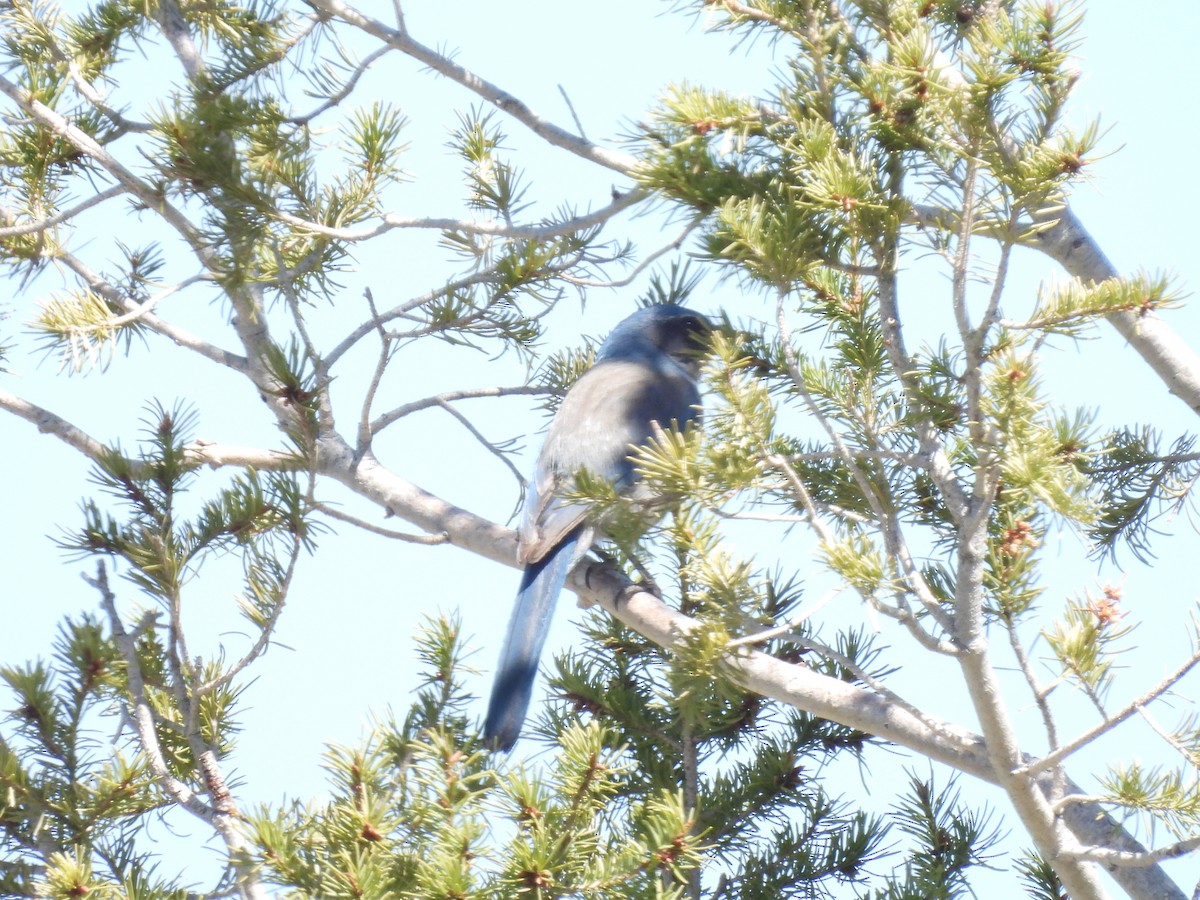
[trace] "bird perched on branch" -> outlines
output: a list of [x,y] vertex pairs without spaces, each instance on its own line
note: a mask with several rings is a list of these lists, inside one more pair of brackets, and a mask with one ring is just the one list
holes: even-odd
[[701,359],[711,326],[703,315],[674,304],[660,304],[638,310],[618,324],[597,353],[594,365],[569,389],[554,418],[537,461],[529,487],[519,534],[519,560],[525,567],[494,682],[485,727],[485,738],[492,747],[507,751],[516,743],[530,702],[539,659],[556,601],[567,577],[595,540],[595,523],[588,519],[588,506],[561,498],[581,469],[610,482],[620,491],[628,492],[638,476],[629,453],[649,440],[657,428],[682,427],[697,416]]

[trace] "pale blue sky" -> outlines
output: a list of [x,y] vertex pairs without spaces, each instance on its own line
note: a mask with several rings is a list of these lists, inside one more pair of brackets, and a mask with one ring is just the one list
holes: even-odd
[[[490,671],[508,613],[516,573],[452,548],[414,548],[363,536],[342,525],[302,567],[274,648],[254,669],[257,679],[246,693],[245,731],[233,764],[246,786],[238,801],[247,804],[321,792],[320,752],[327,741],[353,742],[372,712],[404,711],[414,685],[410,637],[423,612],[459,609],[480,651],[471,663]],[[638,117],[666,82],[686,80],[739,92],[758,91],[772,65],[763,41],[731,52],[729,37],[705,35],[695,20],[641,0],[617,0],[601,6],[525,0],[500,2],[413,3],[407,13],[410,32],[427,45],[454,49],[456,61],[520,97],[544,116],[571,127],[559,85],[568,93],[590,139],[611,141]],[[1198,137],[1193,94],[1200,7],[1177,0],[1131,12],[1130,4],[1093,2],[1078,57],[1083,75],[1069,119],[1079,124],[1096,115],[1111,129],[1101,148],[1111,155],[1089,168],[1093,180],[1075,195],[1074,208],[1121,271],[1168,269],[1190,293],[1200,278],[1196,217],[1200,194],[1190,163]],[[86,460],[15,418],[0,417],[0,464],[7,473],[0,533],[4,571],[0,661],[16,662],[45,652],[62,615],[96,608],[96,598],[78,577],[87,566],[65,561],[49,537],[78,522],[77,501],[90,492]],[[201,436],[235,444],[276,440],[253,398],[235,378],[192,363],[181,364],[159,344],[113,365],[108,375],[59,379],[23,338],[3,385],[74,420],[98,437],[129,445],[147,399],[200,395]],[[455,111],[478,102],[466,91],[393,54],[363,79],[362,94],[387,96],[409,115],[413,185],[399,195],[397,212],[408,215],[462,214],[453,180],[460,164],[444,149]],[[425,453],[432,439],[457,448],[470,439],[446,417],[431,412],[382,440],[379,454],[406,477],[476,512],[504,521],[516,501],[516,485],[503,467],[474,451]],[[1101,404],[1106,421],[1155,421],[1169,433],[1195,427],[1184,406],[1171,398],[1129,349],[1113,337],[1050,354],[1063,403]],[[1126,581],[1130,614],[1147,619],[1134,687],[1148,685],[1187,649],[1181,634],[1153,628],[1156,609],[1179,609],[1195,601],[1195,534],[1180,521],[1181,537],[1169,543],[1154,572],[1133,566]],[[369,286],[381,303],[421,293],[448,271],[397,234],[362,256],[357,270],[344,276],[346,307],[361,318],[361,291]],[[606,203],[613,175],[543,148],[514,124],[510,142],[546,211],[565,201],[582,208]],[[423,358],[401,365],[382,407],[452,386],[518,382],[524,373],[514,358],[489,361],[480,355],[453,372],[430,373]],[[594,292],[582,317],[574,300],[556,318],[555,341],[572,344],[580,333],[602,334],[629,311],[646,278],[621,292]],[[463,406],[495,440],[533,433],[542,423],[527,397]],[[226,595],[202,579],[195,588],[195,627],[210,637],[239,647],[239,622]],[[757,315],[761,301],[708,278],[693,305],[705,311]],[[1063,539],[1063,593],[1119,576],[1114,569],[1079,564],[1077,545]],[[1168,314],[1182,335],[1200,348],[1200,320],[1194,307]],[[200,322],[213,315],[206,296],[196,295],[170,312]],[[1016,278],[1022,287],[1056,274],[1051,263],[1031,258]],[[565,647],[575,635],[571,603],[565,602],[551,641]],[[644,252],[663,239],[659,222],[647,218],[637,225]],[[1180,864],[1185,886],[1200,878],[1200,863]],[[28,319],[30,297],[17,297],[14,319]],[[342,311],[330,311],[322,326],[346,327]],[[962,709],[950,701],[941,713],[962,718]],[[356,502],[358,513],[373,518],[378,512]],[[486,694],[486,676],[473,689]]]

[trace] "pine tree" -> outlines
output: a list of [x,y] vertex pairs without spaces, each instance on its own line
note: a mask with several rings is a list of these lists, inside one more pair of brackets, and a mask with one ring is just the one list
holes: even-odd
[[[32,307],[31,330],[64,372],[102,380],[135,366],[146,410],[139,435],[97,438],[80,408],[61,415],[0,386],[0,407],[77,450],[93,467],[79,514],[57,537],[99,606],[66,619],[48,656],[0,669],[11,699],[0,739],[0,893],[21,897],[814,897],[919,898],[968,896],[986,867],[1003,871],[1012,896],[1102,898],[1114,882],[1133,898],[1185,896],[1158,863],[1200,847],[1200,728],[1171,703],[1200,657],[1195,620],[1173,610],[1193,647],[1160,678],[1118,666],[1135,630],[1117,583],[1053,600],[1053,534],[1078,535],[1079,557],[1153,556],[1166,513],[1188,508],[1199,466],[1193,437],[1060,405],[1048,353],[1114,325],[1169,390],[1200,411],[1200,364],[1163,318],[1182,292],[1166,274],[1118,275],[1070,209],[1070,191],[1102,152],[1099,126],[1066,127],[1083,19],[1073,3],[957,0],[701,0],[687,5],[712,28],[775,55],[774,81],[752,98],[683,81],[667,88],[616,152],[552,121],[409,32],[398,3],[388,24],[337,0],[184,3],[106,0],[77,9],[16,0],[3,5],[0,260]],[[687,302],[710,270],[735,283],[706,361],[704,424],[636,451],[642,480],[671,502],[658,522],[603,482],[576,485],[609,522],[605,558],[579,567],[569,584],[592,608],[577,644],[554,660],[529,742],[545,752],[510,759],[488,751],[478,735],[469,627],[431,611],[414,645],[423,673],[405,715],[379,717],[363,740],[330,746],[327,796],[250,806],[236,775],[237,736],[255,720],[241,701],[288,613],[287,598],[335,524],[424,547],[431,567],[465,552],[513,565],[514,533],[408,481],[391,435],[418,412],[442,409],[507,467],[515,446],[486,437],[465,402],[488,397],[550,409],[591,360],[591,343],[548,353],[555,309],[614,285],[646,302]],[[398,98],[365,87],[376,69],[411,59],[472,94],[446,144],[461,178],[437,195],[456,215],[406,216],[408,141],[421,141]],[[253,394],[269,437],[248,447],[200,439],[206,392],[171,405],[156,380],[185,359]],[[546,212],[509,132],[517,127],[565,158],[621,179],[603,205]],[[169,871],[151,835],[182,812],[219,841],[220,876],[197,891],[188,871]],[[413,354],[456,360],[481,352],[526,368],[514,386],[419,383]],[[1069,272],[1028,301],[1007,282],[1029,249]],[[906,780],[864,799],[847,786],[898,749],[909,753]],[[632,213],[649,210],[681,223],[682,235],[648,251],[627,239]],[[407,277],[391,239],[443,260],[446,279],[427,289]],[[341,286],[352,266],[389,263],[360,301]],[[975,717],[959,724],[935,711],[953,681]],[[200,607],[239,638],[198,639],[192,615]],[[1114,736],[1107,771],[1087,771],[1078,753]],[[1154,751],[1120,744],[1138,719],[1148,723]],[[416,534],[367,520],[369,507],[412,525]],[[0,365],[29,341],[16,333],[0,342]],[[436,468],[453,463],[409,439]],[[173,75],[133,89],[140,71]]]

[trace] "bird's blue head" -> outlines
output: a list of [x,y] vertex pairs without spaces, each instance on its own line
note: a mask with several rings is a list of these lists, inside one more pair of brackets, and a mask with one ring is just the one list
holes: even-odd
[[664,354],[685,369],[693,379],[698,377],[700,360],[707,348],[707,340],[712,328],[707,318],[696,311],[674,304],[656,304],[638,310],[620,322],[598,350],[596,363],[615,360],[647,361]]

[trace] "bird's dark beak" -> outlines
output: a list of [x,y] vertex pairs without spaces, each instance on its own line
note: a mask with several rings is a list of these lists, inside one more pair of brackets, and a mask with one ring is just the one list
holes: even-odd
[[701,367],[711,351],[710,341],[713,328],[710,323],[701,317],[693,317],[686,320],[672,347],[666,351],[681,364],[693,379],[698,379]]

